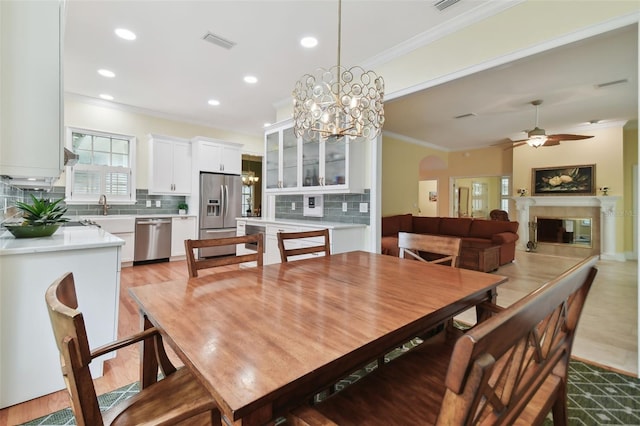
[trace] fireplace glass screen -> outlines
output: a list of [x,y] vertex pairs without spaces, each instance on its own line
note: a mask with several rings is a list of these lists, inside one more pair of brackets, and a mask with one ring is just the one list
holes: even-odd
[[536,227],[536,239],[538,243],[549,243],[578,245],[586,247],[592,247],[592,222],[591,218],[563,218],[541,217],[536,217],[535,225]]

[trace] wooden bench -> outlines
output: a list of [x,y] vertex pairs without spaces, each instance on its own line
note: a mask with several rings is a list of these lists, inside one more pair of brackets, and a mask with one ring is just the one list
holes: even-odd
[[445,336],[437,337],[377,369],[360,380],[313,406],[303,406],[291,412],[288,421],[294,425],[404,425],[408,424],[467,425],[485,424],[490,425],[541,425],[548,413],[552,410],[555,425],[567,425],[567,378],[569,361],[576,328],[587,295],[597,271],[594,266],[598,257],[586,259],[506,309],[496,309],[497,313],[459,337]]

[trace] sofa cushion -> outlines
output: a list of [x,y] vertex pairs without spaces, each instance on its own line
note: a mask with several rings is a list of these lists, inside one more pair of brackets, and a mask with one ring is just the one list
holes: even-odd
[[381,254],[383,254],[398,257],[399,255],[398,236],[385,236],[381,238]]
[[468,236],[479,238],[487,238],[491,239],[494,234],[505,232],[517,233],[518,227],[518,223],[519,222],[486,220],[482,219],[474,219],[471,225]]
[[426,217],[414,216],[412,221],[413,227],[413,233],[426,234],[431,234],[435,235],[439,233],[439,229],[440,217]]
[[471,225],[474,219],[468,218],[462,218],[440,217],[439,228],[438,234],[463,237],[468,236]]
[[381,236],[397,236],[397,232],[412,232],[412,214],[405,214],[403,215],[395,215],[391,216],[383,217],[381,223]]

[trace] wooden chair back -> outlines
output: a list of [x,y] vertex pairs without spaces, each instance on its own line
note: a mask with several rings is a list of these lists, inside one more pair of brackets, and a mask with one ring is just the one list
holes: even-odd
[[587,296],[597,272],[595,265],[598,258],[594,256],[585,260],[495,316],[480,324],[459,339],[454,348],[445,383],[447,388],[437,424],[474,424],[481,423],[511,425],[519,418],[525,409],[534,411],[529,424],[541,424],[549,411],[553,407],[554,424],[567,424],[566,399],[568,368],[577,325]]
[[[258,233],[249,235],[214,239],[196,240],[187,239],[184,243],[186,252],[187,264],[190,277],[198,277],[198,270],[228,265],[250,262],[257,262],[257,266],[263,266],[264,242],[264,238],[262,233]],[[233,256],[225,256],[197,259],[193,249],[216,247],[251,243],[256,244],[256,252],[251,254]]]
[[[330,238],[328,229],[323,229],[321,230],[299,232],[293,232],[287,233],[279,232],[277,235],[281,261],[283,263],[288,261],[289,257],[314,253],[324,252],[326,256],[330,256]],[[297,239],[316,238],[320,236],[323,240],[322,244],[311,246],[285,249],[286,244],[285,241]]]
[[304,406],[292,412],[288,421],[295,426],[347,424],[398,425],[415,423],[445,425],[541,425],[551,410],[555,425],[567,425],[567,384],[568,368],[576,329],[586,298],[597,272],[595,256],[583,261],[507,308],[503,309],[454,340],[428,341],[312,407]]
[[47,289],[45,297],[56,343],[61,355],[61,363],[64,379],[70,395],[72,407],[78,424],[99,425],[103,424],[96,393],[89,367],[92,358],[82,313],[77,310],[78,305],[73,276],[69,272],[56,281]]
[[[179,370],[172,365],[165,352],[159,332],[154,327],[91,350],[89,344],[83,314],[79,312],[74,280],[72,273],[66,273],[49,286],[45,294],[45,298],[57,346],[60,352],[60,360],[64,379],[71,401],[72,410],[76,419],[76,425],[85,426],[147,424],[177,424],[188,420],[192,424],[221,425],[220,413],[212,396],[185,367]],[[141,391],[135,395],[116,404],[102,413],[100,409],[93,380],[90,372],[89,365],[93,359],[133,344],[144,343],[141,353],[154,353],[155,357],[151,365],[141,364],[141,376],[153,374],[153,379],[148,386],[145,379],[141,377]],[[156,383],[159,366],[165,377]]]
[[[412,257],[423,262],[438,263],[449,263],[453,267],[457,267],[461,248],[461,239],[455,237],[399,232],[398,235],[399,257],[402,258]],[[429,261],[420,256],[419,252],[425,252],[444,256],[433,260]]]

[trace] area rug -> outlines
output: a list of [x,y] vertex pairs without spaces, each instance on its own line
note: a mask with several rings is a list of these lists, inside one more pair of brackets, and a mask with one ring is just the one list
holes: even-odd
[[[570,365],[568,393],[569,425],[573,426],[594,425],[640,425],[640,379],[611,371],[576,360],[571,360]],[[133,395],[139,391],[138,383],[134,383],[98,397],[101,411],[107,409],[120,401]],[[67,408],[28,422],[23,425],[76,425],[75,419],[70,409]],[[345,378],[336,384],[336,391],[356,381],[375,368],[375,363],[373,363]],[[389,359],[400,355],[404,350],[408,350],[413,345],[409,344],[387,355]],[[554,425],[549,416],[544,425]]]

